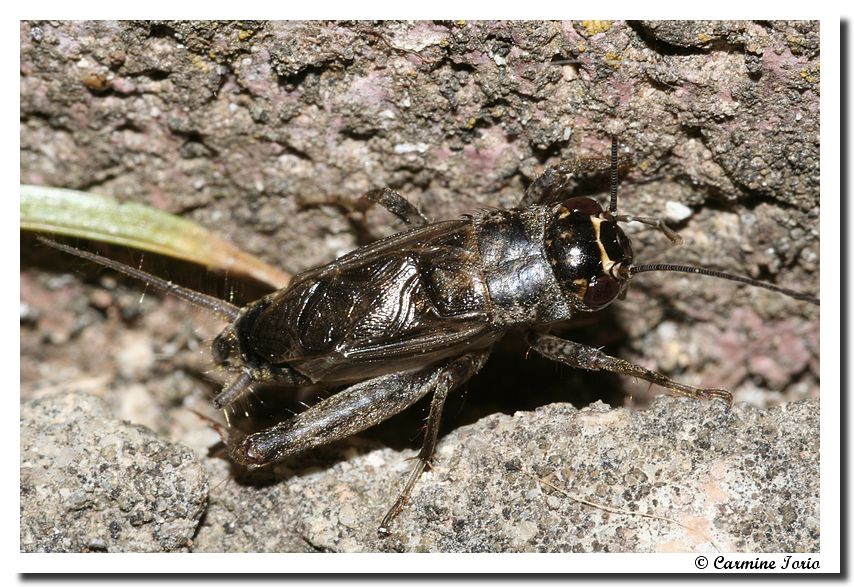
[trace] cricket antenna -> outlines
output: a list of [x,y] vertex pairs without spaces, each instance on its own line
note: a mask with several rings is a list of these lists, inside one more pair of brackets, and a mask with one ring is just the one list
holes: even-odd
[[613,133],[611,136],[611,149],[610,172],[610,197],[609,212],[616,215],[617,209],[618,175],[618,143],[617,136]]
[[38,235],[37,240],[48,246],[109,268],[141,281],[164,293],[171,294],[200,308],[208,311],[228,322],[233,322],[239,315],[241,309],[230,303],[215,297],[183,287],[135,268],[102,256],[60,243]]
[[648,264],[644,265],[633,265],[628,268],[628,274],[632,276],[642,272],[664,271],[690,273],[710,276],[758,287],[777,292],[792,298],[810,303],[819,306],[821,301],[816,297],[806,293],[796,291],[746,277],[698,267],[681,265],[663,264]]

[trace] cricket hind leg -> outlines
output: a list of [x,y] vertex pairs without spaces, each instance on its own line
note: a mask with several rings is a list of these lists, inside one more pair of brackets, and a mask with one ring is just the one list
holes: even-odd
[[528,341],[533,350],[547,358],[570,366],[592,371],[605,371],[635,377],[663,387],[675,394],[694,399],[720,399],[732,405],[732,394],[724,389],[706,388],[698,388],[677,382],[659,373],[608,355],[595,348],[563,339],[553,335],[535,332],[529,332]]
[[463,383],[479,370],[486,360],[489,351],[481,351],[467,354],[439,365],[413,372],[395,373],[374,378],[351,386],[325,399],[299,414],[283,422],[249,435],[234,431],[227,442],[229,453],[233,460],[243,465],[258,467],[348,437],[377,424],[404,410],[429,393],[434,392],[427,424],[427,430],[419,457],[419,464],[410,476],[402,493],[383,520],[383,528],[401,511],[415,483],[432,458],[435,448],[444,402],[449,392]]
[[404,410],[429,392],[442,371],[442,366],[406,373],[394,373],[373,378],[348,387],[322,400],[289,419],[249,435],[242,435],[236,431],[228,443],[230,455],[234,461],[250,467],[263,466],[302,452],[346,438],[379,423]]

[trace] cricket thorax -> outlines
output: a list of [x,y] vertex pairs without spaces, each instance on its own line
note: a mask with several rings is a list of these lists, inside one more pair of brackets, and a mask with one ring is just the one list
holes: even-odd
[[481,267],[487,286],[492,309],[491,320],[496,327],[516,327],[539,323],[548,323],[568,319],[574,311],[572,304],[568,304],[542,246],[549,208],[544,206],[533,206],[525,209],[495,210],[485,212],[474,219],[477,233],[477,243]]

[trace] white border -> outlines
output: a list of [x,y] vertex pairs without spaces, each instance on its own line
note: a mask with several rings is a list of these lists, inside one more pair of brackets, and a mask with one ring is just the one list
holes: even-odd
[[[5,486],[3,552],[17,552],[15,572],[123,573],[134,572],[186,573],[283,572],[413,573],[467,573],[474,572],[509,573],[696,573],[695,554],[405,554],[336,554],[336,564],[321,563],[317,555],[289,554],[263,555],[254,554],[214,555],[203,554],[169,555],[120,554],[104,555],[19,553],[19,486],[17,474]],[[821,420],[821,554],[804,556],[820,561],[822,573],[840,571],[839,469],[840,465],[840,397],[842,391],[840,377],[840,277],[834,265],[825,266],[821,274],[821,295],[825,311],[821,316],[822,377],[823,386]],[[839,22],[833,14],[821,22],[821,187],[824,204],[821,216],[821,257],[826,263],[839,257],[839,159],[840,145]],[[279,5],[280,17],[294,18],[390,16],[467,18],[472,16],[500,18],[569,17],[575,6],[545,3],[516,3],[487,16],[482,8],[461,9],[459,3],[435,2],[369,6],[361,2],[346,8],[299,3]],[[80,3],[48,2],[26,7],[30,14],[19,16],[24,19],[48,15],[54,18],[132,17],[170,16],[199,18],[202,11],[208,18],[246,16],[234,12],[256,12],[261,8],[223,2],[201,11],[188,3],[186,8],[159,0],[136,5],[96,3],[81,7]],[[11,118],[19,111],[19,95],[10,87],[3,95],[5,118],[4,164],[10,168],[2,177],[19,178],[19,128],[12,128]],[[7,223],[3,250],[20,260],[19,240],[13,239],[18,218],[17,186],[7,185],[8,192],[3,201],[9,208],[0,221]],[[4,21],[10,28],[3,37],[7,76],[19,66],[19,22]],[[720,7],[731,6],[728,17],[741,12],[746,17],[780,18],[785,11],[776,2],[770,10],[751,2],[751,14],[744,14],[744,3],[716,2],[716,17],[721,18]],[[16,454],[19,445],[17,409],[7,404],[5,428],[5,454]],[[625,16],[637,16],[639,4],[618,0],[594,8]],[[671,6],[642,3],[643,17],[674,18],[685,14],[675,14]],[[8,363],[5,373],[20,372],[19,357],[10,345],[3,355]],[[15,304],[16,287],[0,287],[8,317]],[[4,332],[18,332],[11,320]],[[760,555],[764,559],[780,559],[783,555]],[[18,401],[7,388],[7,402]],[[694,9],[683,3],[676,12]],[[589,4],[578,7],[584,13],[594,6]],[[800,18],[816,18],[816,14],[801,14]],[[738,558],[757,558],[748,554]]]

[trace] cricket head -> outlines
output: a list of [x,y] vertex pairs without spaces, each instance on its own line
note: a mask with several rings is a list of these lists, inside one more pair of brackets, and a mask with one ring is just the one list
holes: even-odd
[[592,311],[604,308],[620,296],[626,289],[630,276],[628,269],[633,264],[633,253],[630,241],[613,216],[594,200],[588,197],[573,197],[553,207],[549,224],[546,229],[546,245],[551,265],[565,293],[570,296],[581,310]]
[[785,288],[747,277],[701,267],[672,264],[635,264],[630,240],[619,226],[620,222],[637,222],[651,226],[661,232],[676,245],[682,240],[661,218],[624,215],[617,212],[618,170],[616,137],[612,137],[610,202],[607,210],[590,197],[569,198],[555,207],[547,227],[546,244],[551,264],[564,290],[581,310],[592,311],[602,309],[626,293],[629,281],[639,273],[667,271],[705,275],[765,289],[816,305],[820,305],[819,299],[814,295]]

